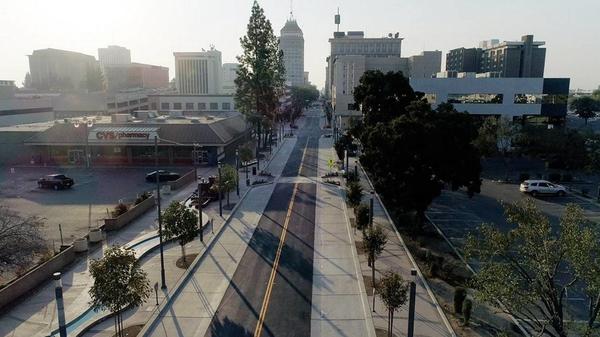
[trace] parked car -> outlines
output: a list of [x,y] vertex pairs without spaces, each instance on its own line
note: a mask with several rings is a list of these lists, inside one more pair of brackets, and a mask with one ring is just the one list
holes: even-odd
[[[168,181],[172,181],[176,180],[180,178],[180,174],[177,173],[164,170],[158,170],[159,177],[159,181],[162,182]],[[147,182],[156,182],[156,177],[157,171],[153,171],[147,174],[146,173],[146,178],[145,178]]]
[[63,174],[51,174],[38,179],[38,188],[51,188],[55,190],[71,188],[74,184],[74,180],[68,177]]
[[531,196],[535,197],[539,195],[553,195],[562,196],[566,195],[567,191],[565,187],[561,185],[555,184],[545,180],[526,180],[521,183],[519,189],[521,192],[531,194]]

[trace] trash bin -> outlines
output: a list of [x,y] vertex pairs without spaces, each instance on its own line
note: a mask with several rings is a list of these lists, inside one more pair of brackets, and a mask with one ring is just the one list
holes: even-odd
[[256,167],[252,167],[252,175],[256,175],[257,174],[257,170]]

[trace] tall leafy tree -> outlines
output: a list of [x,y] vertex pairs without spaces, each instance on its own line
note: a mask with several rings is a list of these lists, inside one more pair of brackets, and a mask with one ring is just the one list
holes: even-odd
[[270,128],[275,119],[279,103],[279,99],[283,92],[285,70],[283,60],[283,53],[278,49],[279,42],[274,34],[270,21],[264,16],[264,11],[256,0],[253,4],[246,35],[239,40],[244,53],[237,58],[240,65],[237,71],[235,100],[236,106],[246,117],[249,122],[254,126],[259,137],[261,133],[261,128]]
[[570,109],[574,111],[580,118],[584,119],[586,126],[589,118],[595,117],[600,110],[600,102],[596,100],[590,96],[579,97],[574,99],[570,104]]
[[288,120],[293,124],[298,117],[300,117],[304,109],[308,107],[315,101],[319,98],[319,94],[318,90],[314,87],[310,86],[293,86],[290,91],[291,103],[287,110]]
[[141,268],[135,256],[133,249],[120,247],[116,246],[112,246],[107,249],[101,259],[93,260],[90,264],[90,273],[94,282],[89,291],[92,307],[97,310],[108,310],[114,314],[115,320],[114,319],[116,336],[123,336],[123,327],[122,310],[130,306],[136,307],[143,304],[149,296],[151,292],[150,285],[147,275]]
[[164,212],[162,219],[164,227],[162,233],[164,239],[168,240],[172,238],[176,238],[181,247],[183,261],[186,262],[185,245],[190,242],[193,241],[197,234],[199,229],[198,222],[198,218],[194,212],[178,201],[173,201]]
[[503,311],[515,317],[541,336],[566,337],[569,333],[565,317],[567,289],[578,291],[587,297],[588,307],[586,323],[580,326],[583,336],[591,336],[599,332],[597,321],[600,308],[600,236],[597,224],[588,222],[580,206],[572,204],[567,206],[558,226],[553,226],[546,215],[539,210],[532,199],[527,199],[518,203],[505,205],[505,214],[508,222],[516,226],[506,233],[489,224],[482,225],[479,230],[468,237],[465,249],[467,257],[478,261],[481,266],[471,283],[477,291],[476,296]]
[[15,268],[23,268],[28,267],[30,263],[36,255],[42,253],[47,250],[46,241],[40,230],[44,225],[43,219],[36,216],[29,216],[25,217],[3,205],[0,205],[0,273]]
[[435,110],[422,98],[422,94],[414,92],[401,73],[383,73],[375,71],[365,73],[355,91],[355,102],[362,107],[364,121],[353,128],[351,133],[360,139],[363,149],[360,160],[371,175],[376,188],[393,209],[401,211],[416,211],[419,219],[423,220],[426,209],[446,184],[455,190],[465,186],[470,196],[480,191],[480,156],[473,143],[477,135],[477,128],[468,114],[458,112],[449,104],[442,104]]

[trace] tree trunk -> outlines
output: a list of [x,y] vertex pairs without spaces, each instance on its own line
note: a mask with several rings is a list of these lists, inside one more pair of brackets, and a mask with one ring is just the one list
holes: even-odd
[[114,320],[115,336],[119,335],[118,334],[117,321],[117,315],[114,316]]
[[391,310],[388,309],[388,320],[387,325],[388,337],[390,336],[391,330]]
[[186,263],[185,245],[181,245],[182,257],[183,262]]
[[392,309],[390,309],[390,329],[389,334],[390,332],[390,337],[394,336],[393,335],[393,331],[394,315],[394,310]]

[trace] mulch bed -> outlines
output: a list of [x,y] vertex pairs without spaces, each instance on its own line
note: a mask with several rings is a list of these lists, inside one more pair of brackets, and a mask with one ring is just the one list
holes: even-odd
[[[144,325],[134,325],[132,326],[126,327],[123,331],[123,336],[129,337],[133,337],[137,336],[142,329]],[[116,333],[113,337],[117,337]]]
[[183,257],[181,257],[176,261],[176,265],[177,267],[182,269],[186,269],[190,266],[197,256],[199,254],[187,254],[186,256],[185,254],[186,260],[184,263]]

